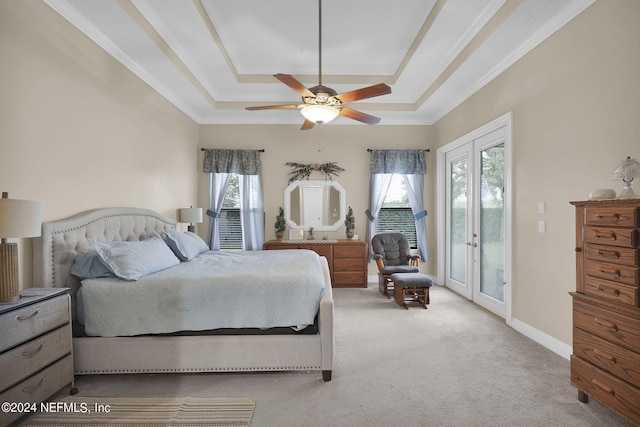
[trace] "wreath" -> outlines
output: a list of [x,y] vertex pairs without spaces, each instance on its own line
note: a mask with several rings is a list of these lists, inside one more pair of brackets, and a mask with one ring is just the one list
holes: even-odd
[[332,162],[321,164],[315,163],[309,164],[305,164],[293,162],[288,162],[284,165],[289,166],[293,169],[289,174],[289,183],[298,180],[308,179],[312,172],[317,171],[322,173],[325,175],[325,179],[328,178],[332,180],[334,175],[336,178],[340,173],[346,170],[338,166],[336,162]]

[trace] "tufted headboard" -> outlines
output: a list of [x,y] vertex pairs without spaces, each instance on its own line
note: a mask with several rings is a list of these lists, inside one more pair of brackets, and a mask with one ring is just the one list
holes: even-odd
[[80,284],[79,280],[70,274],[70,270],[77,255],[93,249],[88,239],[106,241],[131,241],[147,239],[151,234],[175,229],[176,221],[162,216],[151,210],[135,208],[103,208],[83,212],[61,220],[43,223],[41,237],[33,239],[33,287],[55,287],[70,288],[73,301],[72,312],[75,320],[75,296]]

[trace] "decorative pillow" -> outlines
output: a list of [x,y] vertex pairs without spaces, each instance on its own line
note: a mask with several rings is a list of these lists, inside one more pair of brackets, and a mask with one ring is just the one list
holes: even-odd
[[75,259],[71,269],[71,274],[82,280],[85,279],[116,277],[102,262],[97,252],[94,250],[78,255]]
[[176,265],[180,262],[173,253],[167,246],[159,235],[156,234],[148,239],[140,241],[114,241],[110,242],[96,241],[92,242],[101,260],[109,270],[122,279],[135,281],[147,275]]
[[201,253],[210,249],[205,242],[196,234],[192,232],[179,232],[171,230],[166,232],[166,242],[167,244],[178,258],[182,261],[189,261]]

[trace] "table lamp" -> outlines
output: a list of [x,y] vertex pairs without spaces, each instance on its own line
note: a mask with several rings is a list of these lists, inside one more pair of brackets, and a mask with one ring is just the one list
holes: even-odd
[[618,198],[636,198],[638,197],[634,192],[632,188],[632,182],[636,177],[640,177],[640,164],[635,159],[631,159],[628,155],[626,160],[622,161],[617,167],[614,173],[614,179],[621,180],[624,182],[624,187],[622,191],[618,196]]
[[203,223],[203,217],[202,208],[193,208],[192,206],[189,208],[179,208],[179,214],[180,222],[185,223],[189,223],[188,231],[195,232],[195,228],[194,223]]
[[8,192],[3,192],[0,202],[0,303],[15,301],[19,299],[20,294],[17,243],[8,243],[6,238],[18,238],[35,237],[41,235],[41,227],[42,207],[41,202],[24,200],[8,199]]

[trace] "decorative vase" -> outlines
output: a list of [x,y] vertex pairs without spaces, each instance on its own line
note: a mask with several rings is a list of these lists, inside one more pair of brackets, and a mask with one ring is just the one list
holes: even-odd
[[348,239],[352,239],[353,238],[355,234],[354,230],[346,230],[345,234]]
[[275,235],[278,240],[281,240],[284,234],[284,231],[277,231],[276,230]]

